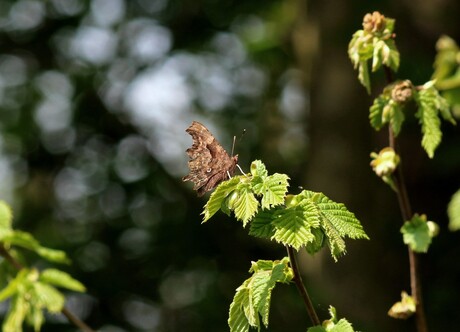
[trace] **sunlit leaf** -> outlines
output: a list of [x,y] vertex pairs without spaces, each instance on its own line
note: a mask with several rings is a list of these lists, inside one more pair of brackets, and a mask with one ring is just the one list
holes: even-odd
[[245,280],[241,286],[237,288],[236,293],[230,307],[228,323],[231,332],[248,332],[250,327],[261,328],[260,317],[265,326],[268,326],[269,312],[272,291],[277,283],[287,283],[291,281],[293,276],[292,271],[288,265],[288,258],[285,258],[280,261],[261,261],[253,262],[250,271],[252,275],[249,279]]
[[219,184],[211,195],[204,207],[204,211],[202,213],[204,216],[203,223],[209,220],[214,214],[220,210],[223,202],[227,196],[231,194],[233,190],[235,190],[241,179],[241,176],[236,176],[228,180],[223,182]]
[[85,286],[77,280],[72,277],[67,273],[56,269],[44,269],[40,274],[39,280],[46,283],[59,287],[64,288],[75,291],[81,292],[85,292]]
[[5,202],[4,201],[0,201],[0,229],[11,229],[13,214],[11,209],[9,205]]
[[432,239],[430,235],[430,230],[427,224],[426,216],[420,216],[416,214],[410,221],[406,221],[400,230],[403,235],[403,239],[404,243],[408,245],[412,250],[416,252],[423,253],[427,252]]
[[460,190],[458,190],[452,197],[448,205],[448,209],[447,209],[449,220],[449,228],[451,231],[455,231],[460,229]]

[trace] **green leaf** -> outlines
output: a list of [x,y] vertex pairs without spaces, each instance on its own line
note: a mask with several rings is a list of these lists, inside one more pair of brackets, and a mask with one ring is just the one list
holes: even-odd
[[361,84],[365,87],[368,94],[372,93],[371,92],[371,84],[369,75],[369,71],[368,66],[366,61],[362,61],[359,63],[358,72],[358,78]]
[[344,318],[337,321],[336,311],[334,307],[330,306],[329,311],[331,318],[323,322],[321,326],[315,326],[308,329],[307,332],[354,332],[352,325]]
[[258,195],[262,195],[261,205],[263,209],[269,209],[272,207],[283,204],[289,185],[288,182],[289,177],[284,174],[275,173],[275,174],[266,177],[264,180],[254,184],[253,187],[254,193]]
[[0,230],[4,229],[8,230],[11,229],[12,223],[13,215],[12,211],[10,207],[6,202],[2,201],[0,201]]
[[448,205],[447,211],[449,219],[449,229],[452,231],[456,231],[460,229],[460,190],[458,190],[452,197]]
[[260,160],[256,160],[251,163],[250,170],[251,174],[255,177],[265,178],[268,176],[268,172],[264,164]]
[[28,304],[24,298],[20,296],[15,296],[11,301],[9,310],[7,314],[3,323],[2,332],[22,332],[22,325],[26,316],[28,312],[29,308]]
[[234,212],[237,219],[243,221],[243,226],[245,227],[249,221],[253,218],[257,211],[259,203],[255,196],[248,185],[238,188],[238,194],[239,194],[234,203]]
[[389,39],[385,40],[385,45],[382,49],[383,60],[383,64],[387,65],[391,70],[395,72],[398,71],[400,62],[400,54],[398,50],[397,49],[394,39]]
[[84,285],[77,280],[71,277],[68,273],[55,269],[45,269],[40,274],[39,280],[42,282],[53,285],[59,287],[64,288],[75,291],[82,292],[86,290]]
[[47,260],[51,262],[59,263],[64,264],[69,264],[72,262],[71,261],[67,256],[65,252],[61,250],[52,249],[40,246],[36,249],[36,253]]
[[456,123],[450,112],[448,102],[442,97],[434,86],[434,81],[429,81],[423,85],[423,88],[419,91],[415,98],[418,105],[418,110],[416,115],[422,127],[422,131],[423,135],[422,140],[422,145],[430,158],[433,158],[436,149],[440,143],[442,138],[441,123],[439,116],[439,114],[446,120],[454,124]]
[[420,253],[425,253],[427,252],[432,239],[429,228],[427,224],[426,216],[422,215],[422,216],[415,214],[411,220],[405,222],[400,231],[403,235],[403,239],[404,243],[408,245],[413,251]]
[[249,320],[254,321],[252,317],[254,315],[249,315],[249,317],[246,316],[245,308],[251,307],[249,300],[250,299],[249,290],[246,285],[248,283],[246,282],[238,288],[232,302],[230,306],[228,323],[231,332],[245,332],[249,331],[251,324],[250,326]]
[[322,193],[318,193],[304,190],[300,195],[312,200],[317,206],[321,213],[320,218],[320,225],[325,235],[333,258],[337,261],[338,257],[345,253],[345,243],[342,237],[348,237],[354,239],[369,239],[359,221],[352,212],[348,211],[344,204],[334,202]]
[[370,123],[373,128],[377,130],[379,130],[383,127],[384,123],[383,114],[383,110],[389,101],[389,98],[385,96],[383,94],[374,99],[373,105],[370,107],[370,111],[369,115]]
[[276,211],[274,220],[275,232],[273,236],[273,239],[285,245],[291,246],[297,250],[308,243],[314,241],[315,237],[310,229],[319,227],[320,223],[318,207],[310,200],[304,198],[302,201],[294,205]]
[[39,308],[35,306],[31,306],[28,313],[27,312],[26,321],[29,325],[33,326],[35,332],[36,331],[37,332],[41,330],[41,327],[45,321],[45,317],[43,311]]
[[31,298],[30,300],[39,308],[46,308],[49,312],[54,313],[58,313],[63,309],[65,301],[65,297],[55,288],[51,286],[41,282],[35,282],[32,286],[32,290],[30,294]]
[[251,326],[261,329],[260,316],[264,325],[268,327],[271,295],[276,283],[289,283],[292,279],[293,273],[288,265],[289,259],[286,257],[279,261],[261,261],[253,262],[250,270],[253,274],[250,278],[244,281],[242,285],[238,287],[235,295],[230,307],[228,323],[231,332],[248,332]]
[[203,223],[209,220],[215,213],[221,209],[222,204],[227,197],[235,190],[237,186],[241,181],[241,176],[235,176],[229,180],[222,182],[214,191],[211,195],[204,207],[204,211],[202,213],[204,216]]
[[263,210],[258,212],[250,224],[249,235],[261,238],[270,238],[274,235],[275,229],[273,222],[274,214],[276,209],[268,210]]
[[70,263],[70,261],[66,255],[64,251],[52,249],[41,246],[39,242],[29,233],[20,231],[12,231],[5,234],[0,234],[0,240],[3,242],[30,250],[36,253],[42,257],[50,261],[58,263]]

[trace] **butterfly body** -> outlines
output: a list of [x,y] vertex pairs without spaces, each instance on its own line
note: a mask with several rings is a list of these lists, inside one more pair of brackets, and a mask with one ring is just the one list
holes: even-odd
[[193,121],[189,128],[185,131],[192,136],[193,142],[192,147],[186,150],[190,159],[188,163],[190,172],[187,176],[183,177],[183,181],[190,181],[194,182],[194,188],[197,192],[198,196],[203,196],[206,192],[211,190],[216,187],[219,183],[227,179],[233,175],[238,161],[238,155],[230,156],[205,126],[197,121]]

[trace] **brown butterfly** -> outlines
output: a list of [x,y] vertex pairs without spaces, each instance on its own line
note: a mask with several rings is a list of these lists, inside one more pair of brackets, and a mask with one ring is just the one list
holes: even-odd
[[189,175],[183,177],[183,181],[191,181],[195,183],[193,189],[197,191],[198,196],[203,196],[206,192],[211,190],[216,187],[219,183],[227,179],[234,174],[238,159],[238,155],[230,156],[204,125],[194,120],[186,132],[192,136],[193,142],[192,147],[186,150],[190,158],[188,164],[190,171]]

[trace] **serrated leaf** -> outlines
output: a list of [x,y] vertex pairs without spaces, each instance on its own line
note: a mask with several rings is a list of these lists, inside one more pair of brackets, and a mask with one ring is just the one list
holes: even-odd
[[22,325],[27,314],[29,308],[27,303],[23,297],[19,296],[15,296],[11,301],[9,310],[4,320],[2,328],[2,332],[22,332]]
[[249,231],[249,235],[261,238],[265,238],[269,239],[274,235],[275,229],[273,224],[273,220],[275,211],[274,209],[269,211],[265,210],[259,211],[251,222]]
[[452,197],[448,205],[447,211],[449,219],[449,229],[452,231],[456,231],[460,229],[460,190],[458,190]]
[[55,288],[51,286],[41,282],[34,282],[32,285],[31,297],[30,301],[32,302],[40,308],[46,309],[52,313],[58,313],[63,309],[65,301],[65,297]]
[[259,160],[256,160],[251,163],[250,170],[251,174],[255,177],[259,177],[263,178],[267,177],[268,173],[266,168],[264,164]]
[[441,123],[439,116],[440,115],[446,120],[454,124],[456,123],[450,112],[448,103],[439,93],[434,86],[434,81],[429,81],[423,85],[423,88],[418,92],[416,100],[418,107],[416,115],[422,127],[422,131],[423,135],[422,140],[422,145],[430,158],[433,158],[436,149],[440,143],[442,138]]
[[12,211],[10,207],[6,202],[2,201],[0,201],[0,231],[1,229],[5,229],[7,230],[11,229],[12,223],[13,215]]
[[250,278],[244,281],[242,285],[238,287],[230,308],[229,317],[228,321],[231,332],[248,332],[251,326],[261,329],[260,318],[261,316],[264,326],[268,326],[268,321],[271,295],[276,283],[281,282],[285,283],[291,281],[293,274],[288,265],[288,257],[280,261],[263,261],[253,262],[250,270],[253,274]]
[[418,114],[423,135],[421,144],[427,153],[430,158],[433,158],[436,149],[440,143],[442,138],[442,133],[440,128],[441,124],[440,120],[438,116],[437,111],[431,104],[421,102]]
[[67,273],[56,269],[45,269],[40,274],[39,280],[42,282],[53,285],[59,287],[64,288],[75,291],[82,292],[86,290],[84,285],[74,278]]
[[374,44],[374,48],[372,60],[372,72],[374,72],[378,70],[382,64],[384,60],[383,49],[385,45],[384,41],[380,40],[377,40]]
[[400,230],[403,235],[403,239],[404,243],[408,245],[413,251],[420,253],[425,253],[427,252],[432,239],[430,235],[430,231],[426,221],[426,217],[417,215],[415,215],[410,221],[406,221]]
[[400,62],[400,55],[398,50],[397,49],[394,39],[387,39],[385,42],[385,46],[383,49],[384,56],[383,57],[383,64],[387,65],[391,70],[395,72],[398,71]]
[[380,130],[383,126],[384,125],[383,118],[383,110],[385,106],[388,102],[390,100],[382,95],[381,95],[376,98],[375,98],[373,103],[371,107],[370,108],[369,117],[370,123],[373,128],[377,130]]
[[403,114],[402,106],[396,103],[394,103],[392,109],[390,122],[395,136],[398,136],[400,132],[403,123],[405,119],[404,112]]
[[283,204],[287,190],[288,186],[289,186],[288,181],[289,177],[284,174],[275,173],[275,174],[268,176],[262,181],[253,185],[253,189],[255,194],[262,195],[261,205],[263,209],[269,209],[272,207]]
[[308,329],[307,332],[354,332],[354,330],[351,323],[350,323],[344,318],[337,321],[336,312],[334,307],[330,306],[329,311],[331,318],[323,322],[321,326],[315,326]]
[[365,87],[368,94],[372,93],[371,92],[371,84],[369,74],[369,70],[366,61],[360,61],[358,69],[358,78],[361,84]]
[[314,241],[315,237],[312,233],[311,228],[319,227],[320,223],[318,209],[312,201],[305,199],[298,204],[276,211],[274,222],[275,230],[273,237],[273,239],[285,245],[291,246],[297,250],[308,243]]
[[222,204],[228,195],[229,195],[234,191],[241,180],[241,176],[235,176],[229,180],[225,181],[218,185],[214,191],[211,195],[204,207],[202,214],[204,214],[203,223],[207,221],[217,212],[221,209]]
[[320,226],[326,236],[326,240],[329,246],[333,258],[337,261],[338,257],[345,253],[345,243],[342,237],[347,237],[355,239],[368,239],[368,237],[359,221],[352,212],[348,211],[344,204],[334,202],[322,193],[318,193],[305,190],[299,195],[312,200],[316,205],[320,213]]
[[369,239],[367,235],[364,231],[362,225],[352,212],[349,211],[343,203],[337,203],[333,201],[323,194],[319,193],[309,192],[309,195],[320,194],[316,201],[316,205],[317,204],[321,212],[331,223],[342,237],[346,236],[353,239]]
[[253,218],[256,213],[258,209],[259,201],[255,197],[252,191],[247,187],[239,188],[238,193],[239,194],[234,203],[234,209],[235,217],[239,220],[243,222],[243,226],[245,227],[249,221]]
[[249,306],[249,289],[243,286],[244,284],[238,288],[232,302],[230,306],[228,323],[231,332],[248,332],[250,328],[249,320],[245,313],[244,308]]

